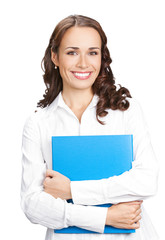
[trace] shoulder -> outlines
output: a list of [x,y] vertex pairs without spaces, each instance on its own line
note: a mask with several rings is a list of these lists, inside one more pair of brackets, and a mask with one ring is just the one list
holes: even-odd
[[53,113],[54,113],[58,106],[58,100],[59,102],[60,93],[53,101],[52,103],[44,108],[37,108],[37,110],[36,110],[28,117],[26,122],[30,122],[29,121],[31,122],[38,123],[43,120],[49,118],[52,114]]
[[45,108],[39,108],[30,114],[27,118],[26,122],[31,121],[36,122],[36,123],[41,120],[41,119],[46,117],[47,113],[47,107]]
[[140,118],[144,118],[144,114],[143,109],[141,104],[137,99],[133,98],[129,98],[128,103],[129,101],[130,106],[129,104],[129,108],[125,111],[125,114],[129,116],[130,117],[136,117],[137,119],[137,116],[140,120]]
[[137,99],[131,98],[127,101],[129,101],[130,105],[128,109],[124,112],[125,119],[125,123],[128,128],[134,128],[134,130],[138,131],[138,129],[143,129],[144,131],[146,127],[147,129],[147,124],[146,122],[144,113],[142,108],[141,105]]
[[33,112],[26,118],[24,126],[24,131],[28,130],[29,132],[30,130],[33,131],[35,129],[36,130],[41,122],[46,118],[47,118],[49,114],[48,107],[44,107],[46,108],[39,108],[35,111]]
[[123,111],[118,109],[116,110],[109,109],[107,110],[110,116],[111,115],[114,115],[121,116],[119,115],[123,116],[123,115],[127,116],[131,116],[135,115],[140,114],[142,113],[142,109],[140,104],[138,100],[134,98],[128,98],[126,99],[129,103],[129,105],[128,109]]
[[141,105],[137,99],[133,98],[128,98],[130,99],[127,99],[129,103],[129,107],[125,112],[126,114],[130,115],[134,114],[132,115],[137,114],[143,114],[143,111]]
[[51,118],[52,114],[53,116],[55,112],[58,107],[59,103],[59,98],[60,100],[61,93],[59,93],[59,95],[55,98],[51,104],[44,108],[39,108],[31,114],[30,115],[26,120],[25,123],[24,128],[32,128],[42,126],[42,123],[46,121],[50,118]]

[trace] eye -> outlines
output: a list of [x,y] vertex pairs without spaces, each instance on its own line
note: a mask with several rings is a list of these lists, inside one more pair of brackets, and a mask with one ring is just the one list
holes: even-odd
[[70,51],[66,54],[69,55],[77,55],[77,52],[73,51]]
[[94,51],[93,51],[88,54],[92,55],[98,55],[98,52]]

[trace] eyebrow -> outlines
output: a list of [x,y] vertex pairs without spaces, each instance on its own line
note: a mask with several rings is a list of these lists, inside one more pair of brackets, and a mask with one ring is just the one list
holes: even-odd
[[[69,48],[76,50],[80,49],[78,48],[80,47],[69,47],[65,48],[65,50]],[[100,49],[99,47],[90,47],[89,50],[97,49],[101,50]]]

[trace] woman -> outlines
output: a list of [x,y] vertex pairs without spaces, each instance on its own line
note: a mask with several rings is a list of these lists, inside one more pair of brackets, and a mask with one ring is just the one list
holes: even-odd
[[[111,60],[107,46],[107,39],[99,23],[91,18],[75,15],[63,19],[56,27],[52,35],[43,60],[44,66],[44,80],[46,87],[44,98],[38,104],[42,109],[30,117],[25,124],[23,135],[23,162],[22,189],[21,193],[23,210],[31,222],[38,223],[48,228],[45,240],[62,239],[95,239],[116,240],[132,239],[158,240],[157,235],[142,205],[142,201],[156,193],[157,185],[157,163],[151,145],[145,122],[139,104],[131,96],[128,90],[122,87],[116,89],[114,78],[110,66]],[[66,176],[52,170],[51,141],[51,136],[94,135],[117,135],[119,134],[133,134],[134,144],[134,159],[132,169],[120,175],[96,181],[71,182]],[[103,233],[105,224],[120,228],[136,229],[136,233],[126,234],[60,234],[54,233],[54,229],[59,229],[71,226],[76,226],[99,233]],[[115,204],[110,208],[100,208],[89,205],[109,203]],[[75,204],[70,204],[66,200],[72,198]]]

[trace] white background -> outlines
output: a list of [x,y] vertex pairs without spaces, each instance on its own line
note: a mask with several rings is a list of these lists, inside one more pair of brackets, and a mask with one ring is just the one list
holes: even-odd
[[[37,101],[41,99],[45,89],[42,78],[42,72],[40,66],[41,60],[43,56],[51,34],[56,24],[65,17],[71,14],[81,14],[94,18],[100,22],[108,38],[108,44],[113,62],[111,66],[117,82],[129,89],[134,97],[141,103],[150,131],[153,146],[160,166],[159,187],[157,196],[148,200],[144,203],[161,239],[163,240],[164,224],[164,216],[165,212],[164,205],[165,161],[164,155],[165,143],[165,113],[164,107],[165,69],[165,13],[164,1],[156,0],[105,0],[99,1],[85,0],[81,1],[75,0],[61,1],[46,0],[10,1],[6,0],[1,3],[0,10],[0,85],[0,110],[1,114],[0,121],[0,142],[1,159],[0,184],[1,198],[0,196],[1,239],[22,239],[27,240],[32,239],[44,239],[45,231],[44,227],[30,223],[24,215],[20,207],[21,158],[21,145],[22,131],[25,120],[36,108]],[[3,234],[7,235],[2,238]]]

